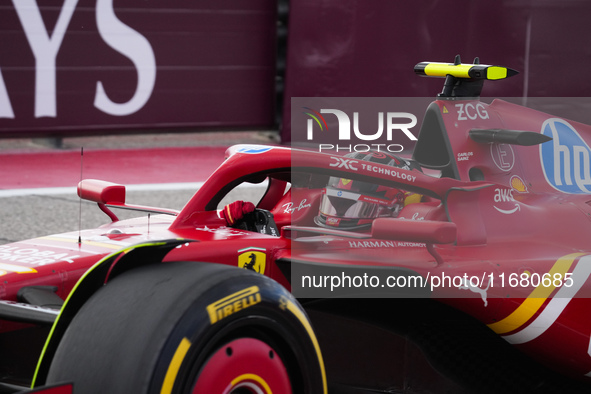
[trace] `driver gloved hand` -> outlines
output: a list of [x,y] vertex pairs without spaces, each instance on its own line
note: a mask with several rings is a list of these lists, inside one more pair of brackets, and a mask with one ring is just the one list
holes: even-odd
[[244,215],[252,212],[256,209],[253,203],[239,200],[226,205],[223,209],[220,214],[221,217],[225,219],[228,226],[232,226],[238,221],[243,218]]

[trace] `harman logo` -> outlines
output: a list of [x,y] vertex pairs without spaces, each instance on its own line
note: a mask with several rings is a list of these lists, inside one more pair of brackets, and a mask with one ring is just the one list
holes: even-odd
[[545,121],[542,126],[541,133],[552,138],[552,143],[548,142],[540,145],[540,157],[544,174],[548,183],[556,189],[565,193],[578,194],[587,194],[591,193],[591,150],[572,125],[564,120],[556,118],[552,118]]
[[206,307],[212,325],[221,320],[243,309],[245,309],[261,302],[261,295],[258,286],[252,286],[229,295],[211,304]]
[[[343,111],[336,109],[321,109],[317,111],[309,107],[302,107],[305,111],[304,114],[308,116],[306,132],[306,139],[310,141],[314,140],[314,134],[315,130],[322,132],[328,132],[328,124],[323,114],[335,115],[338,126],[338,141],[344,141],[349,142],[356,140],[372,142],[385,138],[389,142],[391,142],[395,133],[401,132],[411,141],[416,141],[417,139],[410,130],[417,124],[417,119],[415,115],[405,112],[378,112],[377,117],[378,122],[377,131],[362,131],[360,128],[360,117],[359,112],[353,112],[352,116],[353,120]],[[366,152],[371,150],[395,152],[400,152],[405,148],[399,144],[372,143],[370,144],[364,143],[362,144],[347,145],[331,144],[319,144],[319,151],[328,150],[355,152]]]

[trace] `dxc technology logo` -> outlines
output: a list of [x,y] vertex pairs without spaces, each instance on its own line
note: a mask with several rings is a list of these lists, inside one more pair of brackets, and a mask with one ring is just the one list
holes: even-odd
[[562,119],[552,118],[547,120],[543,123],[541,133],[553,138],[552,142],[548,142],[540,145],[540,156],[545,177],[549,184],[558,190],[566,193],[577,194],[587,194],[591,193],[591,150],[572,125]]
[[[309,142],[314,140],[315,132],[324,133],[330,132],[324,114],[334,115],[338,124],[338,133],[332,132],[339,142],[349,142],[349,144],[319,144],[319,152],[330,150],[353,152],[366,152],[372,150],[378,151],[401,152],[405,148],[400,144],[391,143],[395,132],[401,132],[411,141],[418,140],[409,129],[417,125],[417,119],[415,115],[405,112],[377,112],[377,132],[364,132],[360,130],[359,112],[353,112],[353,122],[344,111],[336,109],[321,109],[317,111],[309,107],[303,107],[304,114],[308,116],[306,132],[306,138]],[[384,133],[387,143],[377,143],[378,139],[383,141]],[[357,141],[373,143],[350,144]],[[364,110],[364,114],[370,112]]]

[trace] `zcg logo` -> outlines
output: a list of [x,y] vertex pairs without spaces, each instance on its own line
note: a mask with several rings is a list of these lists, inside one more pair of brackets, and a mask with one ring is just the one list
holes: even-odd
[[458,108],[458,120],[475,120],[479,118],[484,120],[489,119],[489,115],[484,104],[480,102],[476,104],[471,103],[463,104],[456,104],[455,107]]
[[572,125],[561,119],[553,118],[547,120],[543,123],[541,133],[553,138],[552,143],[548,142],[540,145],[540,157],[544,174],[548,183],[557,190],[567,193],[576,194],[587,194],[591,193],[591,150]]

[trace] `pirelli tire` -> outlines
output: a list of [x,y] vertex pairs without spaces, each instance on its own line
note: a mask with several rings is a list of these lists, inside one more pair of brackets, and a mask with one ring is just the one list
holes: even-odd
[[51,365],[46,383],[73,382],[75,393],[264,393],[326,393],[326,381],[322,359],[315,336],[302,309],[289,292],[273,280],[248,270],[223,265],[188,262],[174,262],[149,265],[128,271],[115,278],[96,292],[77,314],[62,338]]

